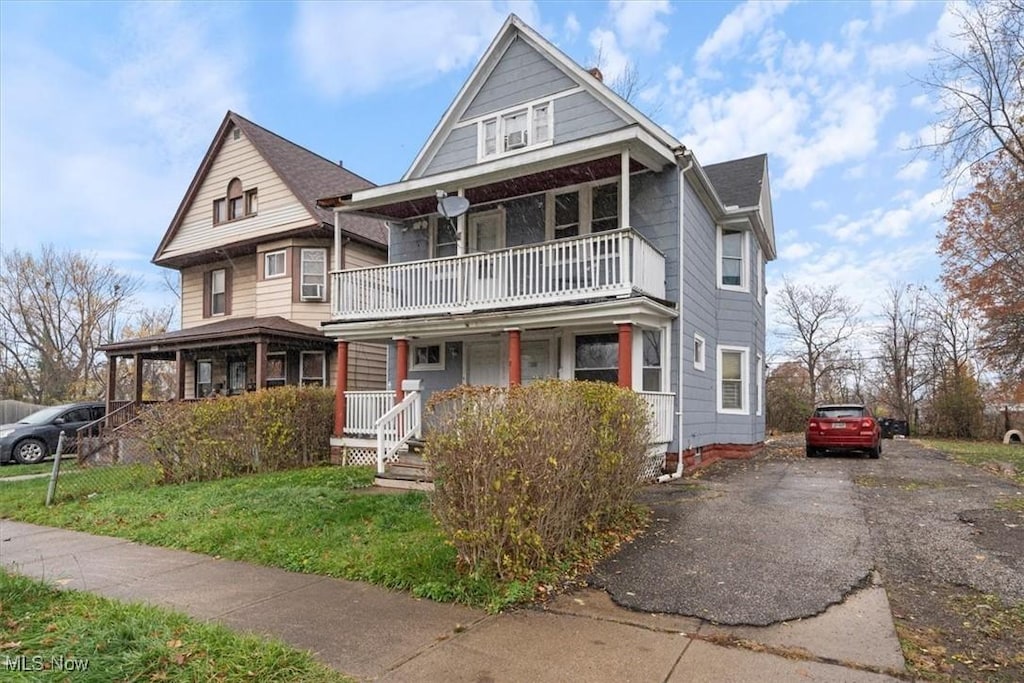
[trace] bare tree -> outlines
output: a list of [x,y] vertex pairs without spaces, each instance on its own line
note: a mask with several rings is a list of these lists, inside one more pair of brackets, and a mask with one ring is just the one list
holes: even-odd
[[38,256],[14,250],[3,255],[0,273],[0,324],[5,329],[0,338],[6,376],[14,377],[23,397],[37,403],[43,403],[96,396],[103,392],[100,377],[101,358],[96,349],[106,338],[108,324],[118,307],[131,298],[138,289],[139,281],[78,252],[60,252],[51,245],[43,247]]
[[961,30],[953,36],[952,46],[937,45],[938,58],[933,62],[930,74],[918,82],[938,95],[940,107],[939,140],[921,145],[944,159],[946,169],[954,180],[965,170],[1001,151],[1013,156],[1018,164],[1024,167],[1024,0],[971,0],[966,3],[950,5],[949,11],[961,22]]
[[789,353],[806,368],[809,385],[809,397],[812,404],[816,404],[820,387],[825,379],[849,367],[849,337],[855,327],[859,306],[838,293],[838,285],[832,285],[822,288],[797,285],[784,278],[780,298],[779,308],[783,318],[781,336],[789,343]]
[[[176,310],[176,304],[170,304],[157,308],[141,308],[129,313],[128,322],[121,328],[119,337],[124,340],[144,338],[165,333],[170,329]],[[166,400],[174,397],[177,391],[176,380],[176,366],[173,361],[164,361],[150,360],[144,363],[142,370],[142,394],[144,400]],[[130,395],[134,385],[135,378],[134,369],[128,364],[118,364],[117,388],[121,395]]]
[[932,368],[932,383],[930,395],[930,419],[932,431],[938,435],[973,439],[981,434],[984,404],[978,379],[981,369],[978,365],[976,351],[977,325],[973,311],[956,298],[934,294],[929,301],[929,326],[932,332],[929,344]]
[[925,288],[899,282],[888,285],[883,306],[884,326],[873,334],[879,349],[880,401],[892,409],[893,413],[909,422],[913,420],[922,391],[930,382],[932,367],[925,355],[929,330],[927,323],[927,297]]

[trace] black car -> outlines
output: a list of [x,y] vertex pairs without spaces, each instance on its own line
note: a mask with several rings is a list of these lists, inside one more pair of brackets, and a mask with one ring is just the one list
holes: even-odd
[[61,432],[65,433],[65,452],[69,452],[75,448],[75,440],[78,429],[105,416],[105,404],[100,402],[87,402],[61,405],[45,408],[27,416],[15,423],[0,425],[0,465],[14,461],[24,464],[38,463],[55,452]]

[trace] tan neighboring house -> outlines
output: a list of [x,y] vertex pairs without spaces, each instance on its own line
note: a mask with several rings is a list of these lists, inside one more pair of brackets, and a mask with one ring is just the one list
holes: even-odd
[[[360,216],[337,215],[316,205],[317,198],[343,187],[353,191],[374,187],[364,178],[229,111],[215,136],[151,261],[180,273],[181,329],[145,338],[120,341],[102,347],[109,359],[108,411],[142,402],[141,371],[146,360],[176,361],[178,399],[200,398],[216,393],[231,395],[266,387],[302,384],[332,385],[337,373],[335,342],[321,333],[320,322],[331,318],[330,274],[335,271],[387,263],[387,232],[383,221]],[[384,389],[386,379],[386,351],[382,345],[354,344],[347,349],[348,389]],[[122,358],[134,359],[134,396],[114,397],[116,366]]]

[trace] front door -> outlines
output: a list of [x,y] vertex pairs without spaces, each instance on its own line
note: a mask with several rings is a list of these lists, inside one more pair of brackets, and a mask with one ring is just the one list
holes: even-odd
[[524,385],[540,379],[554,377],[551,349],[552,342],[548,340],[531,340],[521,342],[521,378]]
[[246,390],[247,378],[247,364],[245,360],[233,360],[228,362],[228,393],[232,395],[241,393]]
[[466,383],[472,385],[482,385],[503,386],[503,376],[501,358],[501,344],[497,341],[482,341],[480,342],[467,342],[466,347]]
[[[469,215],[467,219],[468,237],[468,249],[470,253],[487,252],[494,252],[505,248],[505,225],[504,210],[499,209]],[[468,283],[470,300],[495,300],[505,296],[505,280],[503,262],[496,254],[488,257],[481,257],[470,270]]]

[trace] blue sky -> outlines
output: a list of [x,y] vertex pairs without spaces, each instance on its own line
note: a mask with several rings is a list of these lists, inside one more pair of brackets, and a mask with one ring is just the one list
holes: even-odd
[[223,3],[0,3],[0,243],[3,249],[35,250],[43,243],[84,250],[145,278],[144,304],[167,302],[162,270],[148,263],[226,110],[234,111],[379,183],[394,182],[404,172],[509,12],[515,12],[582,65],[591,66],[599,53],[607,82],[634,63],[644,85],[634,103],[689,147],[703,165],[763,152],[769,153],[779,258],[768,266],[768,287],[777,292],[783,274],[799,282],[840,285],[846,294],[863,302],[868,323],[891,279],[932,284],[938,273],[935,236],[951,200],[935,159],[909,151],[918,139],[927,139],[937,102],[913,80],[926,74],[933,44],[948,42],[955,26],[945,4],[934,2],[687,2],[612,2]]

